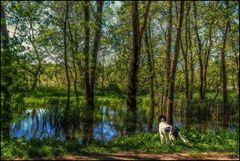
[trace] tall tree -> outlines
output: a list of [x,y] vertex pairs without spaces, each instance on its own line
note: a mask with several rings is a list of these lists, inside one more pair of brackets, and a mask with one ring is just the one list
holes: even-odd
[[167,42],[166,46],[167,46],[166,50],[165,54],[166,53],[165,57],[166,65],[166,85],[165,104],[166,104],[168,97],[168,89],[170,82],[171,65],[171,46],[172,42],[171,44],[172,38],[172,1],[169,1],[168,3],[169,5],[168,12],[168,16],[167,33]]
[[[149,73],[149,94],[150,102],[149,100],[150,110],[150,114],[148,122],[148,131],[152,131],[152,127],[154,114],[154,88],[153,90],[154,84],[154,71],[153,62],[153,58],[151,50],[150,43],[151,39],[149,39],[150,35],[150,34],[146,29],[145,31],[145,42],[147,57],[147,61]],[[151,21],[150,23],[149,21],[148,30],[151,30],[150,25]],[[148,35],[149,33],[149,37]]]
[[229,118],[228,109],[228,105],[227,88],[227,78],[226,63],[225,59],[226,45],[230,23],[229,18],[229,10],[228,1],[226,1],[226,7],[227,11],[226,16],[226,23],[223,36],[223,42],[222,47],[220,52],[221,62],[221,72],[223,87],[223,112],[224,118],[223,122],[226,126],[227,125]]
[[136,111],[136,100],[137,82],[137,74],[139,66],[139,62],[138,61],[140,53],[142,36],[146,27],[148,14],[149,12],[151,1],[148,1],[145,14],[144,15],[144,21],[140,31],[139,20],[138,5],[138,1],[133,1],[131,6],[132,8],[132,16],[133,36],[133,48],[130,60],[129,80],[128,81],[127,101],[127,116],[128,114],[127,121],[128,121],[127,128],[127,133],[135,132],[136,128],[136,116],[137,118]]
[[174,93],[175,79],[177,63],[180,47],[181,35],[181,31],[183,19],[184,9],[184,1],[181,1],[180,4],[180,16],[178,20],[177,27],[177,32],[175,44],[174,51],[175,52],[172,64],[171,65],[170,82],[168,88],[167,108],[167,120],[169,124],[173,124],[173,111]]
[[[185,18],[185,38],[184,36],[185,40],[185,50],[184,48],[183,41],[181,38],[181,43],[182,51],[184,62],[184,69],[185,73],[184,71],[185,77],[185,94],[186,106],[185,110],[186,112],[188,111],[189,101],[190,97],[189,99],[189,79],[188,62],[188,50],[189,48],[188,41],[189,43],[188,38],[188,32],[189,26],[188,28],[189,22],[188,24],[189,18],[189,14],[190,8],[188,4],[188,3],[186,4],[187,10]],[[188,117],[187,114],[186,117]]]
[[[189,99],[192,99],[193,95],[193,90],[194,74],[194,64],[193,62],[194,58],[192,48],[192,42],[191,27],[191,16],[189,16],[188,23],[188,38],[189,44],[188,42],[189,46],[190,61],[189,66],[190,64],[190,84],[189,95]],[[187,6],[187,7],[190,12],[191,8],[191,3],[188,3]]]
[[238,51],[238,77],[237,75],[238,79],[238,103],[240,106],[240,55]]
[[91,56],[90,58],[89,53],[89,42],[90,38],[89,23],[89,16],[90,18],[89,7],[90,3],[86,1],[84,7],[85,23],[84,28],[85,32],[84,45],[85,43],[84,52],[85,59],[84,57],[85,65],[85,86],[86,96],[87,106],[92,109],[94,109],[94,90],[96,70],[97,58],[100,41],[101,35],[102,21],[102,17],[103,1],[97,1],[97,5],[96,22],[96,26],[94,38],[93,49]]
[[85,116],[86,116],[85,120],[84,127],[87,131],[83,138],[83,142],[86,144],[92,143],[93,137],[93,122],[94,102],[94,91],[96,70],[98,51],[100,43],[101,33],[102,23],[102,19],[103,1],[97,1],[97,12],[95,17],[96,19],[96,26],[93,45],[93,50],[91,56],[91,58],[89,54],[89,40],[90,42],[89,20],[90,16],[89,9],[90,4],[87,0],[84,5],[84,20],[85,18],[84,27],[85,32],[84,43],[84,52],[85,70],[84,68],[85,76],[85,87],[86,107],[87,107]]
[[[209,32],[208,37],[209,35],[208,41],[209,43],[207,44],[209,44],[205,52],[204,53],[205,58],[204,60],[204,64],[203,79],[203,92],[205,96],[205,94],[207,83],[207,75],[209,60],[210,55],[212,47],[212,42],[213,44],[212,39],[212,25],[210,24],[209,28]],[[212,23],[211,21],[210,23]]]
[[68,8],[68,3],[66,0],[65,4],[66,2],[65,6],[66,6],[65,16],[64,25],[63,33],[64,43],[64,62],[65,70],[67,81],[67,100],[65,112],[65,116],[67,116],[69,111],[70,95],[70,85],[71,87],[69,73],[68,64],[67,49],[67,41],[65,40],[67,40],[66,36],[67,38],[66,30],[67,32],[67,28],[68,14],[69,6]]
[[12,96],[11,89],[10,90],[12,83],[11,67],[12,61],[12,54],[10,48],[8,31],[7,30],[7,26],[5,17],[4,2],[1,2],[1,91],[3,95],[3,100],[1,100],[2,109],[1,112],[1,120],[3,132],[3,136],[8,136],[10,131],[9,130],[10,126],[11,112],[11,100]]
[[74,47],[77,48],[77,45],[74,44],[76,44],[73,39],[73,36],[70,23],[69,20],[68,18],[68,24],[70,39],[71,45],[72,59],[73,63],[72,61],[74,73],[73,82],[75,95],[76,99],[77,105],[79,105],[79,100],[78,96],[79,96],[77,88],[77,83],[78,77],[76,63],[76,50],[74,50]]
[[89,76],[90,78],[89,67],[89,43],[90,39],[89,20],[90,19],[89,8],[90,3],[89,1],[85,1],[84,4],[84,37],[84,51],[83,49],[84,57],[84,70],[85,88],[85,97],[87,105],[87,107],[92,108],[93,108],[93,101],[91,95],[91,90]]
[[197,54],[198,52],[198,57],[200,69],[200,75],[199,73],[200,79],[200,85],[199,92],[201,101],[202,100],[204,100],[204,90],[203,92],[204,86],[204,78],[203,74],[204,76],[203,67],[202,48],[202,44],[198,29],[198,25],[197,10],[197,6],[195,1],[193,2],[194,10],[194,28],[196,36],[198,49]]
[[[95,31],[94,40],[92,55],[91,69],[90,78],[90,85],[91,89],[90,94],[91,100],[95,101],[94,100],[94,90],[96,75],[96,68],[98,56],[98,52],[100,43],[101,34],[102,22],[102,18],[103,2],[104,1],[101,0],[97,1],[97,5],[96,22],[96,27],[97,27]],[[94,104],[94,101],[93,103],[90,104]]]

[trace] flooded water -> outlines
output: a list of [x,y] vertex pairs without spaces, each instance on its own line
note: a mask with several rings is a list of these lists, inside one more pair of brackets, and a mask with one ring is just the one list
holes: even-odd
[[[35,138],[39,138],[39,139],[51,137],[52,138],[56,138],[62,140],[73,140],[82,143],[84,135],[87,133],[86,127],[81,119],[77,119],[74,121],[74,125],[69,125],[68,131],[65,129],[61,121],[61,116],[63,113],[63,109],[58,107],[49,107],[47,108],[37,108],[27,109],[25,112],[25,117],[21,118],[17,121],[12,122],[10,128],[10,135],[16,137],[25,137],[26,139]],[[101,105],[96,108],[93,115],[93,122],[90,130],[92,134],[92,139],[95,141],[99,141],[108,142],[121,135],[124,135],[126,131],[126,123],[125,119],[126,115],[126,108],[121,104],[118,106],[107,106]],[[190,121],[188,127],[196,128],[203,131],[206,130],[210,130],[214,133],[219,126],[218,121],[214,119],[214,116],[212,115],[206,119],[202,119],[203,117],[198,118],[194,115],[191,115]],[[147,132],[147,125],[149,112],[142,109],[138,109],[137,118],[137,129],[136,133]],[[174,125],[180,128],[186,126],[186,120],[184,116],[179,112],[176,109],[174,113],[175,120]],[[229,127],[224,127],[229,129],[230,131],[236,129],[234,128],[239,128],[239,123],[235,121],[229,122]],[[155,110],[155,116],[153,126],[153,131],[157,132],[158,128],[157,124],[158,124],[157,120],[158,110]]]

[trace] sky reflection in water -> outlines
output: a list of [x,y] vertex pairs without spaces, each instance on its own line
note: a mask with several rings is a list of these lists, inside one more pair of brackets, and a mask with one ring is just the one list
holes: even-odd
[[[63,112],[63,109],[57,108],[53,109],[43,108],[39,108],[35,109],[30,109],[26,110],[26,117],[19,119],[19,121],[13,122],[11,124],[10,131],[10,135],[16,137],[24,137],[27,139],[34,138],[38,138],[40,139],[49,137],[54,138],[61,140],[65,140],[66,138],[63,127],[61,125],[59,117],[59,113]],[[126,129],[124,125],[124,121],[126,114],[126,110],[117,110],[110,107],[101,106],[97,109],[96,113],[100,114],[100,119],[96,119],[96,116],[94,116],[93,131],[93,139],[96,140],[107,142],[112,140],[123,133],[125,129]],[[138,121],[137,128],[138,126],[137,132],[147,132],[147,115],[145,111],[138,110]],[[83,126],[81,122],[79,122],[79,128],[71,128],[72,133],[71,134],[78,142],[82,143]],[[216,131],[216,126],[210,123],[206,123],[202,124],[196,124],[190,125],[197,128],[202,129],[210,129],[214,134]],[[178,117],[175,120],[174,125],[180,129],[184,125],[184,121]],[[153,131],[157,132],[158,128],[157,124],[157,120],[154,120],[153,127]],[[230,124],[229,130],[232,131],[237,127],[234,124]]]

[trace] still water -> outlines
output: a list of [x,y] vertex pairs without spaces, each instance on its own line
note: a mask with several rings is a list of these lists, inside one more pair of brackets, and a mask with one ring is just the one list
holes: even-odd
[[[69,125],[70,129],[66,132],[63,126],[60,119],[61,114],[64,112],[62,108],[55,107],[47,108],[37,108],[27,109],[25,112],[25,117],[21,118],[16,121],[12,122],[10,128],[10,135],[14,137],[25,137],[26,139],[35,138],[56,138],[60,140],[69,140],[69,134],[71,139],[82,143],[83,136],[86,131],[84,128],[83,123],[80,119],[75,121],[74,126]],[[121,135],[124,135],[126,131],[126,123],[125,119],[126,113],[126,108],[105,106],[98,106],[95,110],[93,115],[92,136],[94,141],[99,141],[108,142]],[[202,131],[206,130],[210,130],[214,133],[219,126],[217,121],[214,121],[214,116],[208,117],[212,119],[197,119],[196,120],[197,116],[192,115],[193,117],[188,125],[191,127],[196,128]],[[137,129],[136,133],[147,132],[147,125],[149,112],[140,108],[138,111]],[[175,119],[174,125],[180,128],[186,126],[186,121],[180,112],[175,110],[174,115]],[[153,124],[153,131],[157,133],[158,127],[158,123],[156,119],[158,114],[158,113],[155,109],[155,116]],[[239,123],[232,121],[227,128],[231,131],[239,127]]]

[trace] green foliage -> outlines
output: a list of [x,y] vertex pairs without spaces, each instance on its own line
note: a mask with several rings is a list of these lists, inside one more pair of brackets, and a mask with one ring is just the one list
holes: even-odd
[[33,91],[28,91],[26,94],[26,96],[38,97],[42,97],[57,96],[66,96],[66,88],[62,88],[50,87],[39,87]]
[[[19,119],[27,107],[64,107],[67,93],[66,86],[66,75],[63,63],[63,36],[62,31],[65,2],[35,1],[30,2],[18,1],[3,1],[9,37],[9,49],[0,48],[2,53],[1,62],[1,105],[4,96],[3,87],[7,87],[11,95],[11,111],[12,119]],[[237,1],[229,1],[229,9],[226,8],[225,2],[200,2],[196,2],[197,10],[199,36],[202,42],[202,55],[205,55],[208,48],[209,28],[212,27],[212,37],[213,43],[210,53],[206,78],[206,92],[205,101],[199,102],[199,88],[200,84],[197,39],[194,29],[194,10],[192,5],[188,16],[184,14],[184,22],[189,18],[189,26],[192,45],[194,76],[194,83],[190,84],[193,94],[188,111],[196,120],[203,116],[208,116],[217,121],[223,113],[214,113],[210,109],[221,109],[223,104],[221,72],[221,63],[219,53],[222,47],[222,41],[228,13],[231,27],[226,42],[226,64],[229,110],[235,123],[239,121],[239,115],[237,99],[237,78],[239,42],[239,27]],[[30,140],[13,138],[1,141],[3,158],[21,157],[25,158],[38,156],[45,157],[69,153],[79,153],[129,150],[134,151],[158,152],[199,151],[211,150],[222,151],[239,151],[239,132],[235,131],[231,133],[220,129],[214,135],[210,131],[202,133],[193,129],[183,129],[182,133],[194,144],[194,148],[190,148],[178,143],[173,146],[165,144],[160,144],[158,134],[150,133],[119,137],[108,145],[101,146],[100,142],[85,147],[77,143],[47,139],[37,140]],[[97,62],[95,92],[95,103],[108,106],[125,108],[128,79],[129,61],[132,50],[132,29],[131,2],[105,2],[103,12],[103,25]],[[70,8],[69,15],[69,25],[71,29],[73,41],[70,40],[69,29],[67,33],[67,55],[72,84],[75,74],[78,76],[77,87],[81,104],[76,107],[75,94],[72,86],[70,99],[71,107],[69,113],[72,125],[82,117],[83,113],[78,112],[84,109],[84,56],[83,52],[84,46],[84,18],[82,13],[83,7],[79,1],[75,3],[69,3]],[[167,13],[168,3],[162,2],[153,2],[149,14],[149,28],[152,59],[154,64],[154,81],[155,103],[158,99],[159,95],[166,91],[166,65],[165,54],[167,38],[167,25],[168,20]],[[149,110],[149,72],[147,66],[146,49],[143,41],[141,54],[139,60],[139,66],[137,92],[137,102],[139,111]],[[185,89],[186,91],[184,64],[182,57],[178,61],[174,97],[182,106],[185,101]],[[177,14],[178,3],[173,3],[173,23],[171,51],[173,51],[176,34]],[[93,10],[97,9],[94,1],[90,11],[90,45],[93,43],[94,30],[96,26]],[[139,2],[140,29],[143,21],[145,7],[143,2]],[[185,42],[185,25],[183,25],[182,33],[183,47],[187,49]],[[188,49],[188,67],[190,73],[190,48]],[[2,112],[4,118],[11,114]],[[37,86],[35,89],[30,89],[35,82]],[[75,65],[78,73],[74,73],[73,65]],[[101,113],[97,113],[97,118],[101,119]],[[76,54],[73,57],[71,46]],[[193,2],[188,1],[185,7]],[[2,19],[0,24],[5,24]],[[9,78],[13,79],[10,84]]]
[[215,134],[210,131],[204,132],[200,132],[195,129],[181,129],[181,132],[184,137],[194,146],[192,147],[185,146],[182,142],[177,141],[174,145],[168,144],[161,144],[160,142],[159,133],[150,133],[138,134],[131,136],[121,136],[117,138],[108,144],[105,144],[100,142],[96,142],[88,146],[84,146],[76,142],[62,141],[57,140],[52,138],[44,139],[40,140],[36,139],[27,140],[23,138],[21,139],[14,138],[8,139],[3,139],[1,143],[2,151],[2,159],[24,158],[25,159],[31,157],[40,157],[50,158],[55,155],[76,154],[96,153],[111,152],[127,151],[142,152],[161,153],[178,152],[182,152],[186,151],[194,153],[195,152],[213,151],[224,152],[234,152],[239,155],[239,130],[231,131],[218,129]]

